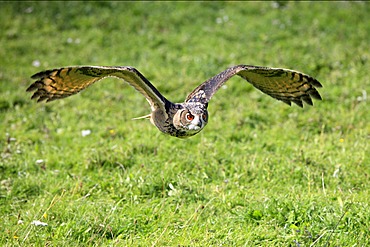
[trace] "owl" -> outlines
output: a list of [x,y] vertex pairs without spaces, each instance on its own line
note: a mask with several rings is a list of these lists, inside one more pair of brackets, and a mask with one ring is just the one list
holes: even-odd
[[151,114],[140,118],[149,118],[151,123],[157,127],[160,131],[171,136],[182,138],[186,138],[194,135],[200,132],[207,125],[209,117],[207,109],[209,101],[225,82],[235,75],[237,75],[251,84],[256,88],[268,95],[289,105],[292,102],[303,108],[303,102],[313,106],[312,98],[320,100],[322,99],[316,88],[322,87],[321,83],[312,77],[297,71],[280,68],[274,68],[246,65],[237,65],[229,68],[214,76],[202,83],[189,94],[183,103],[174,103],[166,99],[143,74],[133,67],[127,66],[74,66],[43,71],[35,74],[31,78],[37,80],[26,89],[29,92],[35,91],[31,98],[35,99],[39,102],[45,100],[47,102],[67,97],[75,94],[86,88],[96,82],[108,77],[115,77],[123,80],[133,87],[146,98],[151,108]]

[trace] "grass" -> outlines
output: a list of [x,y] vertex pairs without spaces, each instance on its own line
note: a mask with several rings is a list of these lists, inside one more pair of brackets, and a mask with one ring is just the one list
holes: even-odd
[[[370,242],[369,176],[370,172],[369,143],[370,134],[369,93],[369,23],[370,4],[363,2],[213,2],[177,3],[89,2],[1,2],[0,7],[0,120],[0,182],[0,212],[2,216],[0,245],[5,246],[367,246]],[[216,93],[209,106],[210,120],[204,131],[190,139],[182,140],[163,135],[147,121],[130,119],[149,113],[149,107],[144,98],[127,85],[116,79],[106,79],[76,96],[46,104],[36,104],[25,90],[32,81],[29,77],[39,71],[65,65],[130,65],[139,69],[170,100],[180,102],[201,82],[232,65],[247,64],[295,69],[316,77],[324,86],[320,91],[324,101],[315,101],[315,107],[289,107],[266,96],[238,78],[231,79],[225,88]],[[47,226],[33,225],[34,220],[45,222]],[[82,130],[90,130],[92,134],[82,137]]]

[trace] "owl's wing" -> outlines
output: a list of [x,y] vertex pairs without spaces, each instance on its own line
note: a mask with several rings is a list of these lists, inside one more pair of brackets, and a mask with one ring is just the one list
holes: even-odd
[[45,100],[48,102],[54,100],[70,96],[77,93],[98,81],[107,77],[116,77],[124,80],[145,96],[153,109],[159,108],[163,108],[168,101],[166,99],[139,71],[134,68],[126,66],[119,67],[107,66],[78,66],[74,67],[70,67],[48,70],[35,74],[30,78],[38,80],[29,86],[27,90],[28,92],[35,91],[31,99],[37,99],[38,102]]
[[284,102],[289,105],[293,102],[303,108],[303,101],[310,105],[313,105],[311,97],[317,99],[321,100],[321,97],[315,87],[322,87],[319,81],[307,75],[300,72],[286,69],[244,65],[236,65],[220,73],[201,84],[187,97],[186,102],[198,102],[207,103],[211,98],[224,83],[233,76],[237,75],[246,80],[258,89],[276,99]]

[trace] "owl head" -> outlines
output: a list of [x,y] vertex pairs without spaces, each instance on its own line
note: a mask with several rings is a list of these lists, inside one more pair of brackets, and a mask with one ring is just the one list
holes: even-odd
[[208,112],[206,108],[203,104],[195,103],[188,103],[184,104],[183,108],[177,111],[173,118],[173,124],[176,129],[186,132],[186,136],[191,136],[196,134],[202,130],[206,125],[208,121]]

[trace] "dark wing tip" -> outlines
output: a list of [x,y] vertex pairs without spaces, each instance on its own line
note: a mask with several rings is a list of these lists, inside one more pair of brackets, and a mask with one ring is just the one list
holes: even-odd
[[303,108],[303,103],[301,99],[291,98],[293,99],[291,99],[293,103],[294,103],[300,107]]
[[[302,75],[306,78],[306,80],[305,84],[307,84],[310,86],[300,98],[296,100],[302,101],[308,104],[309,105],[313,106],[313,102],[312,99],[322,100],[322,98],[321,96],[315,87],[319,88],[323,87],[321,83],[319,81],[312,77],[307,75],[304,75],[302,74],[300,78],[302,78]],[[302,102],[299,104],[297,105],[301,106]]]
[[313,103],[313,102],[310,96],[309,95],[305,95],[301,97],[302,100],[309,105],[311,105],[312,107]]
[[44,101],[48,100],[48,97],[46,96],[40,96],[37,100],[38,103]]
[[313,90],[311,90],[308,92],[311,97],[318,100],[322,100],[322,98],[318,91],[317,90],[313,88]]
[[[48,92],[43,88],[45,85],[45,83],[41,80],[43,79],[39,79],[30,85],[26,90],[26,92],[34,92],[31,97],[31,99],[36,99],[37,102],[40,102],[49,99],[53,97],[53,95]],[[40,73],[36,74],[35,75],[39,76],[42,74]],[[42,78],[44,77],[40,77]]]
[[31,79],[36,79],[45,78],[43,77],[50,75],[53,71],[54,73],[55,69],[53,70],[47,70],[39,72],[31,76]]
[[50,73],[54,70],[45,70],[47,71],[42,71],[35,74],[30,77],[33,79],[38,79],[38,80],[31,84],[26,90],[26,92],[31,92],[35,91],[31,97],[31,99],[36,99],[37,102],[40,102],[45,100],[49,98],[48,96],[45,96],[47,92],[46,91],[42,89],[44,85],[43,80],[46,76],[50,75]]
[[311,87],[310,88],[307,92],[309,98],[311,96],[313,98],[318,100],[322,100],[322,98],[320,94],[319,93],[316,88],[321,88],[323,87],[321,83],[316,79],[310,76],[307,76],[308,82],[309,83]]
[[31,92],[35,91],[31,97],[31,99],[36,99],[38,103],[39,102],[46,99],[48,97],[42,96],[45,94],[45,90],[42,89],[43,84],[42,81],[38,80],[30,85],[26,90],[26,92]]
[[315,87],[319,87],[319,88],[323,87],[321,83],[317,80],[316,79],[311,77],[312,80],[310,81],[311,85],[313,85]]
[[[56,81],[56,77],[59,77],[59,73],[65,68],[61,68],[57,69],[45,70],[35,74],[31,76],[31,78],[37,80],[31,84],[26,90],[26,92],[34,92],[30,99],[36,99],[37,102],[41,102],[44,101],[48,102],[57,99],[66,97],[72,94],[66,90],[59,88],[55,85]],[[66,72],[68,73],[70,69]]]
[[31,92],[37,89],[38,88],[34,85],[35,83],[31,84],[26,90],[26,92]]
[[290,106],[291,106],[291,101],[286,99],[281,99],[279,100],[285,103]]

